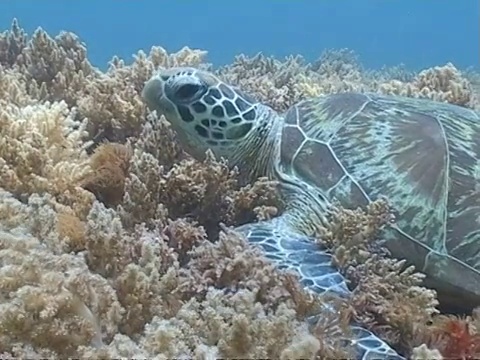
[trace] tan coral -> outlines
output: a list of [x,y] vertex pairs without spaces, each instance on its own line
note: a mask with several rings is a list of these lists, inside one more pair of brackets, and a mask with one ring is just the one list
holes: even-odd
[[18,57],[26,46],[27,44],[27,36],[25,32],[19,25],[17,19],[13,19],[12,23],[11,30],[7,30],[0,34],[0,63],[1,65],[10,67],[16,64]]
[[[317,311],[325,299],[305,292],[295,276],[281,272],[237,234],[222,231],[221,221],[230,226],[278,215],[282,210],[274,182],[262,178],[252,184],[243,184],[237,173],[221,160],[208,155],[203,162],[194,161],[176,144],[175,135],[163,119],[147,112],[138,92],[157,67],[184,66],[207,67],[204,51],[184,48],[173,54],[154,46],[148,55],[140,51],[131,66],[116,57],[105,74],[89,65],[85,46],[71,32],[52,37],[39,28],[30,40],[15,21],[10,31],[0,35],[0,238],[0,261],[5,263],[0,284],[0,316],[7,316],[0,330],[0,351],[7,357],[65,357],[104,358],[235,357],[304,358],[351,357],[350,350],[340,344],[347,320],[354,317],[392,343],[405,354],[417,356],[430,329],[427,325],[436,311],[435,294],[421,287],[421,276],[391,258],[375,244],[377,231],[390,216],[384,203],[375,203],[365,211],[339,210],[332,218],[331,227],[320,234],[334,252],[336,263],[356,287],[350,303],[336,302],[339,317],[324,316],[321,322],[307,327],[305,317]],[[349,51],[327,52],[314,67],[296,56],[281,61],[260,55],[253,58],[241,57],[218,72],[222,75],[280,111],[306,97],[342,91],[378,90],[378,84],[367,78]],[[468,87],[450,65],[419,74],[416,80],[392,83],[392,93],[405,91],[415,97],[420,88],[434,88],[442,101],[467,103]],[[480,327],[475,319],[471,329]]]
[[[308,307],[315,304],[316,299],[301,290],[298,284],[294,290],[281,279],[288,279],[266,261],[260,253],[253,250],[243,238],[222,236],[222,242],[214,245],[207,241],[205,234],[199,233],[197,241],[188,245],[195,227],[179,224],[162,234],[139,229],[132,235],[125,234],[114,210],[108,210],[97,203],[87,219],[87,264],[94,279],[105,281],[110,278],[106,289],[91,291],[85,281],[93,282],[74,271],[76,258],[85,270],[84,257],[62,256],[64,269],[68,269],[72,277],[69,283],[87,307],[79,307],[98,315],[94,318],[88,316],[89,321],[99,320],[94,333],[98,335],[98,327],[106,329],[106,340],[110,339],[108,329],[119,328],[134,339],[146,325],[146,336],[140,339],[143,349],[147,349],[149,354],[161,352],[165,356],[180,355],[191,356],[190,350],[199,351],[204,334],[209,336],[222,356],[249,353],[275,357],[286,347],[303,338],[292,338],[302,332],[308,337],[304,322],[297,319],[299,311],[296,306],[307,307],[301,311],[303,317],[308,315]],[[222,291],[217,291],[215,297],[209,297],[209,287],[199,288],[194,273],[204,279],[222,268],[235,270],[236,282],[222,275],[222,286],[238,285],[237,281],[244,282],[252,290],[225,295]],[[48,348],[57,356],[64,356],[76,349],[75,354],[118,354],[122,346],[114,341],[108,344],[108,350],[89,342],[91,332],[85,334],[85,338],[77,338],[79,343],[59,349],[53,342]],[[45,234],[49,227],[48,222],[34,219],[45,211],[30,212],[27,205],[24,209],[30,219],[24,226],[35,226],[37,234]],[[236,314],[241,310],[245,315],[238,325],[247,321],[252,341],[250,345],[242,343],[236,322],[231,323],[232,316],[241,320],[242,316]],[[188,271],[180,269],[175,250],[184,251],[195,248],[195,254]],[[48,331],[63,332],[65,323],[57,323],[59,328],[51,327],[44,330],[42,323],[33,322],[30,327],[32,334],[39,330],[46,337],[51,336]],[[170,346],[158,342],[162,336],[173,341],[172,334],[178,334]],[[39,301],[47,290],[41,282],[36,293]],[[71,319],[66,312],[65,316],[79,326],[85,324],[72,314]],[[45,256],[54,256],[49,250],[52,243],[43,244]],[[107,306],[112,300],[113,288],[120,304]],[[43,253],[36,253],[39,263],[43,262]],[[258,317],[258,311],[268,313],[267,317]],[[221,265],[214,260],[220,257],[225,260]],[[15,349],[19,355],[25,353],[26,349]],[[50,302],[64,301],[60,298],[50,298]],[[222,314],[223,320],[218,319],[212,314]],[[131,349],[135,352],[135,343],[130,340]],[[243,262],[246,267],[240,268],[235,265]],[[22,242],[15,239],[16,246],[21,246]],[[47,341],[35,336],[35,341]],[[221,324],[222,331],[213,324]],[[187,245],[185,250],[177,244]],[[231,257],[221,256],[227,252]],[[278,309],[271,313],[272,306]],[[54,312],[55,317],[63,313]],[[272,331],[276,331],[276,336],[272,337]],[[34,244],[40,244],[33,237]],[[295,301],[303,296],[305,300]],[[194,316],[199,318],[193,323]],[[296,295],[290,291],[299,291]]]
[[140,93],[144,83],[158,67],[167,67],[176,65],[191,66],[198,66],[207,52],[185,47],[177,53],[169,54],[161,47],[152,47],[148,56],[142,52],[138,53],[132,65],[126,66],[122,60],[114,58],[107,73],[99,75],[86,82],[83,90],[84,96],[76,96],[76,102],[80,113],[90,120],[89,133],[97,142],[103,139],[115,142],[123,142],[131,136],[138,136],[142,129],[145,119],[144,113],[145,109]]
[[59,102],[51,104],[47,103],[22,107],[17,107],[13,105],[2,106],[0,113],[0,186],[20,196],[27,196],[32,193],[45,191],[57,197],[59,201],[68,204],[89,203],[89,194],[80,188],[80,181],[90,172],[87,155],[83,148],[84,144],[82,138],[85,134],[85,122],[75,120],[75,112],[69,110],[65,103]]
[[319,58],[312,64],[311,69],[314,73],[320,75],[315,77],[310,73],[306,81],[315,79],[313,87],[317,87],[320,95],[353,91],[364,91],[364,81],[357,55],[351,50],[345,48],[336,50],[327,50],[323,52]]
[[21,106],[32,104],[35,102],[28,94],[26,83],[24,75],[18,72],[11,69],[5,68],[0,65],[0,104],[11,104]]
[[[414,83],[421,93],[434,100],[441,101],[468,107],[473,107],[472,100],[472,89],[470,84],[467,79],[464,78],[456,67],[452,63],[448,63],[441,67],[435,67],[421,72],[414,81]],[[437,94],[432,94],[433,91]]]
[[[0,337],[2,338],[2,350],[12,352],[16,350],[15,343],[29,344],[39,349],[46,348],[65,354],[74,354],[79,344],[97,347],[102,346],[104,334],[112,334],[117,330],[114,323],[107,326],[107,322],[115,319],[105,317],[114,315],[116,311],[120,314],[122,310],[118,303],[112,290],[107,281],[89,272],[81,256],[61,255],[54,255],[23,229],[19,228],[9,232],[0,231],[0,251],[1,273],[0,290],[2,294]],[[111,300],[100,303],[95,299],[99,296]]]
[[319,80],[315,80],[309,77],[303,75],[299,77],[298,82],[294,85],[299,99],[303,99],[308,98],[337,93],[350,92],[356,91],[361,92],[365,91],[367,88],[359,82],[352,81],[348,81],[338,77],[337,75],[330,75],[329,77]]
[[65,212],[57,214],[57,226],[56,230],[59,236],[65,241],[65,245],[68,247],[69,251],[77,252],[83,250],[85,250],[86,246],[85,242],[86,240],[86,226],[84,222],[77,216],[71,213]]
[[154,223],[153,219],[160,219],[166,215],[172,218],[186,217],[195,219],[199,224],[205,227],[212,237],[219,231],[218,223],[230,224],[247,222],[254,219],[257,214],[267,217],[269,213],[276,214],[277,208],[281,206],[274,182],[261,179],[251,185],[241,186],[235,170],[231,170],[226,162],[216,160],[210,152],[203,162],[195,161],[180,150],[171,130],[161,118],[156,124],[146,123],[139,139],[135,144],[130,166],[130,173],[126,180],[126,197],[120,207],[125,215],[125,223],[133,224],[144,222],[150,226]]
[[52,101],[63,100],[71,107],[77,107],[79,117],[89,119],[87,130],[91,138],[98,142],[105,139],[124,142],[126,138],[138,134],[142,127],[144,107],[139,95],[139,90],[157,67],[161,66],[165,67],[181,65],[198,66],[206,55],[205,51],[184,47],[178,53],[168,54],[162,47],[153,47],[147,57],[143,52],[139,52],[133,64],[126,67],[121,59],[114,58],[106,75],[92,66],[88,60],[86,47],[76,35],[70,32],[61,32],[57,37],[52,37],[39,27],[30,39],[15,20],[10,31],[4,32],[0,37],[0,63],[9,68],[13,68],[24,76],[29,96],[35,99]]
[[11,30],[4,33],[0,38],[0,48],[4,48],[3,53],[0,49],[0,65],[13,68],[24,75],[29,94],[34,98],[51,101],[62,100],[67,102],[70,106],[75,104],[75,98],[83,88],[87,77],[99,75],[96,69],[92,67],[87,58],[86,48],[75,34],[68,32],[62,32],[55,38],[50,37],[43,29],[38,28],[30,39],[14,19]]
[[381,199],[369,205],[365,212],[360,210],[351,210],[340,207],[332,214],[331,228],[321,230],[321,238],[333,247],[335,264],[340,267],[355,289],[350,303],[353,317],[373,330],[398,348],[408,351],[414,347],[420,345],[420,335],[431,320],[433,315],[438,313],[437,308],[438,304],[435,291],[421,287],[424,275],[415,271],[414,267],[405,267],[405,261],[390,258],[384,250],[374,245],[378,232],[386,222],[393,221],[387,201]]
[[276,110],[283,111],[287,109],[292,105],[299,100],[299,95],[295,89],[296,79],[298,75],[305,74],[307,70],[303,59],[299,56],[295,57],[291,56],[282,61],[259,54],[251,58],[243,55],[238,56],[235,60],[233,64],[225,66],[217,71],[220,77],[229,83],[237,85],[257,97],[258,100],[271,106]]
[[437,101],[446,102],[458,105],[472,108],[476,106],[475,96],[471,85],[467,79],[463,77],[459,70],[452,63],[447,63],[446,65],[424,70],[417,75],[411,83],[406,83],[398,80],[394,80],[379,85],[379,91],[383,93],[414,97],[428,98]]
[[82,187],[96,195],[96,197],[106,204],[112,206],[117,205],[122,201],[124,194],[125,180],[129,172],[129,166],[131,155],[131,149],[126,145],[114,143],[105,143],[98,147],[90,159],[90,166],[92,170],[89,175],[82,180]]
[[309,97],[348,91],[364,91],[363,80],[359,65],[353,52],[344,49],[337,51],[325,51],[319,59],[313,64],[308,64],[299,56],[290,56],[282,61],[259,54],[250,58],[243,55],[237,57],[233,63],[218,70],[219,76],[228,82],[238,85],[244,90],[256,96],[258,100],[269,105],[276,110],[284,111],[299,101]]

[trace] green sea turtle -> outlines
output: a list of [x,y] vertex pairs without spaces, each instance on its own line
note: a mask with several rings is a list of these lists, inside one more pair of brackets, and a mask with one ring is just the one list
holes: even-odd
[[[458,106],[425,100],[375,94],[348,93],[336,94],[303,100],[282,115],[236,88],[223,82],[212,73],[193,68],[184,67],[161,70],[146,83],[142,94],[149,108],[164,116],[175,130],[182,145],[193,157],[202,158],[208,148],[218,157],[224,157],[250,179],[265,176],[279,181],[286,208],[282,215],[272,220],[247,224],[238,228],[250,241],[263,247],[266,255],[282,267],[296,270],[305,286],[317,292],[334,291],[340,294],[349,294],[345,279],[331,263],[331,255],[309,237],[316,225],[324,225],[329,208],[334,200],[349,208],[361,207],[385,195],[396,212],[396,221],[388,226],[382,235],[393,256],[404,259],[426,274],[432,287],[460,303],[480,304],[480,118],[475,112]],[[387,344],[365,329],[352,324],[361,358],[401,358]]]

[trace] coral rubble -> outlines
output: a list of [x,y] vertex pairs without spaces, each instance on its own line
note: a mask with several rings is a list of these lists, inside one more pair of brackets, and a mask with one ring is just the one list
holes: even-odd
[[[330,229],[323,229],[322,238],[331,246],[336,262],[356,287],[352,300],[338,303],[340,317],[309,327],[304,320],[324,299],[305,292],[293,275],[279,271],[243,238],[223,227],[276,216],[282,209],[275,182],[262,178],[251,184],[240,184],[237,172],[222,160],[208,154],[202,163],[194,160],[182,151],[166,121],[147,111],[140,97],[141,88],[156,68],[183,65],[210,67],[205,61],[206,51],[185,48],[173,54],[154,46],[148,55],[140,51],[130,66],[115,57],[106,73],[94,68],[88,60],[86,47],[74,34],[64,32],[53,38],[40,28],[29,38],[15,20],[10,30],[0,34],[0,352],[3,357],[154,358],[303,358],[348,357],[351,351],[339,342],[346,321],[352,317],[373,329],[401,352],[414,358],[456,356],[463,350],[453,346],[448,330],[468,345],[468,357],[479,349],[477,316],[462,320],[437,315],[435,293],[420,286],[422,277],[372,244],[388,214],[388,206],[380,201],[364,210],[337,209]],[[304,97],[349,90],[382,92],[435,99],[471,107],[477,106],[476,97],[468,79],[451,64],[410,75],[398,69],[376,73],[364,71],[350,50],[325,52],[316,63],[307,64],[298,56],[282,61],[260,55],[251,58],[241,55],[231,64],[215,71],[281,112]]]

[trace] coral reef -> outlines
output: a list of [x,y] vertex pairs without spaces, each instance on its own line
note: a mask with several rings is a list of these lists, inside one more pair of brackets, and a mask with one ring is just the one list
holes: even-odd
[[379,85],[379,90],[384,93],[415,97],[429,98],[436,101],[447,102],[466,107],[474,108],[477,104],[472,85],[453,64],[449,63],[444,66],[439,66],[429,69],[424,70],[417,75],[412,81],[406,82],[395,80],[385,83]]
[[287,109],[293,104],[304,98],[326,94],[351,91],[364,92],[376,92],[420,98],[426,98],[473,108],[480,106],[477,99],[478,93],[474,89],[474,80],[479,78],[473,70],[467,74],[462,73],[451,63],[424,70],[417,74],[411,72],[401,66],[390,68],[385,68],[380,71],[368,71],[363,69],[354,53],[346,49],[325,51],[315,63],[308,64],[299,56],[289,57],[283,61],[277,59],[269,58],[259,54],[251,58],[241,55],[236,58],[232,64],[219,69],[218,73],[224,80],[237,85],[255,95],[261,101],[268,104],[278,111],[283,111]]
[[[206,51],[185,48],[173,54],[154,46],[148,55],[140,51],[130,65],[115,57],[106,73],[94,68],[88,60],[87,49],[73,33],[63,32],[53,38],[40,28],[29,38],[15,20],[10,30],[0,34],[0,347],[1,357],[150,358],[348,358],[352,351],[339,341],[347,320],[354,318],[381,335],[403,353],[414,358],[474,357],[480,349],[477,331],[480,324],[475,314],[463,320],[438,314],[435,293],[421,286],[422,276],[393,258],[376,245],[377,234],[389,216],[388,205],[380,200],[364,210],[339,209],[332,215],[331,226],[319,234],[333,250],[336,262],[355,287],[353,298],[346,302],[338,301],[338,316],[309,327],[304,319],[326,300],[304,291],[295,276],[277,269],[241,237],[223,227],[275,216],[283,210],[274,182],[262,178],[251,184],[242,184],[227,163],[208,154],[203,162],[196,161],[182,151],[166,121],[147,111],[140,97],[141,87],[157,67],[188,65],[211,68],[205,61]],[[241,55],[230,65],[214,70],[223,78],[238,85],[281,112],[304,97],[347,90],[376,91],[436,99],[471,107],[477,106],[476,96],[468,78],[450,64],[411,75],[400,68],[367,73],[350,50],[326,51],[317,62],[308,65],[301,57],[290,57],[283,61],[258,55],[251,58]]]

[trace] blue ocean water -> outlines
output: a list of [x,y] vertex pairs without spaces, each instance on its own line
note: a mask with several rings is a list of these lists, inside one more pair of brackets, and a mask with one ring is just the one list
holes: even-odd
[[152,45],[159,45],[170,51],[175,51],[186,45],[195,48],[201,48],[209,51],[208,60],[217,65],[231,62],[236,54],[243,53],[253,55],[260,51],[266,54],[281,57],[291,54],[300,54],[309,60],[315,60],[324,49],[339,48],[350,48],[356,52],[365,66],[375,68],[403,63],[414,70],[451,62],[461,69],[470,66],[479,67],[479,22],[480,6],[477,0],[253,0],[230,1],[214,0],[191,1],[183,0],[102,1],[74,0],[65,1],[51,0],[31,1],[3,0],[0,4],[0,30],[9,29],[14,16],[30,34],[40,25],[53,36],[61,30],[74,31],[88,46],[90,59],[97,67],[105,68],[112,55],[117,54],[128,62],[139,49],[149,50]]

